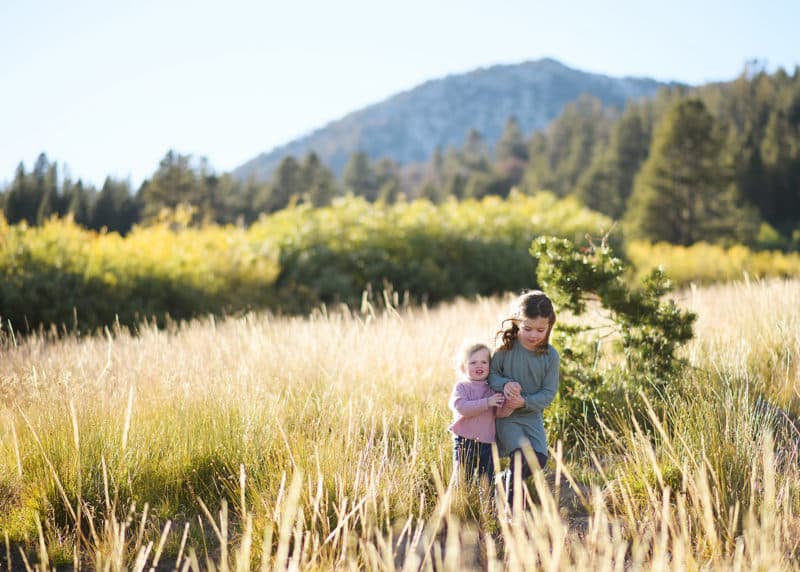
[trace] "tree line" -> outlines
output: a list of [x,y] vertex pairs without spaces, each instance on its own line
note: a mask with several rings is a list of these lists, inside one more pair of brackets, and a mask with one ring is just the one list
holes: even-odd
[[[393,161],[379,161],[376,181],[393,183],[375,195],[368,192],[357,170],[350,176],[347,172],[340,182],[313,152],[300,161],[291,156],[282,160],[271,181],[239,180],[228,173],[218,173],[211,169],[207,161],[169,150],[160,162],[157,170],[134,191],[129,181],[107,177],[100,189],[60,174],[58,162],[52,162],[42,152],[29,173],[22,162],[17,168],[13,180],[0,194],[0,206],[9,225],[25,221],[30,225],[39,225],[54,215],[62,216],[71,215],[75,222],[89,229],[115,231],[125,235],[135,224],[157,220],[162,212],[175,210],[179,205],[191,205],[195,222],[250,225],[262,214],[269,214],[293,204],[307,202],[315,206],[326,206],[347,187],[352,193],[373,200],[382,197],[391,201],[400,177]],[[364,154],[359,154],[353,161],[357,169],[370,163]],[[391,173],[380,171],[382,165],[392,165]]]
[[560,197],[575,196],[591,208],[621,222],[626,236],[689,246],[700,241],[790,249],[800,249],[800,70],[770,72],[750,64],[735,81],[694,88],[676,87],[662,89],[655,97],[630,102],[621,110],[606,107],[588,94],[567,105],[546,130],[526,137],[514,116],[509,118],[499,141],[492,148],[478,131],[469,129],[461,146],[436,150],[427,164],[399,165],[390,158],[373,159],[362,152],[354,153],[338,177],[313,152],[302,158],[286,156],[269,181],[239,180],[228,173],[217,173],[203,160],[169,150],[152,176],[134,191],[127,181],[108,178],[99,190],[59,174],[57,165],[41,154],[30,173],[21,164],[0,199],[7,222],[40,223],[53,215],[70,215],[84,227],[127,233],[134,224],[157,218],[162,211],[184,203],[192,204],[197,221],[249,224],[265,213],[272,213],[293,204],[327,205],[338,196],[349,194],[391,204],[401,198],[425,197],[436,203],[490,195],[507,196],[513,187],[528,195],[546,189]]

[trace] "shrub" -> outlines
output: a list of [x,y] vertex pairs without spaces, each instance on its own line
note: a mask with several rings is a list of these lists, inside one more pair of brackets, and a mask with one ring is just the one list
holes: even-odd
[[[551,237],[542,237],[532,242],[531,253],[538,261],[538,282],[559,307],[576,317],[577,325],[558,327],[555,341],[562,351],[562,381],[554,413],[558,427],[583,426],[579,421],[591,421],[606,410],[617,409],[632,394],[635,400],[638,390],[657,395],[666,381],[681,373],[684,364],[676,355],[677,348],[692,338],[693,313],[682,310],[672,301],[664,298],[672,286],[660,268],[653,269],[634,289],[623,280],[625,266],[604,240],[599,246],[591,243],[586,248],[578,247],[570,240]],[[622,359],[614,360],[615,346],[619,348]],[[591,319],[586,312],[590,305],[593,311]]]
[[296,311],[307,310],[309,305],[338,303],[357,304],[364,290],[371,288],[379,291],[389,283],[395,291],[407,292],[416,299],[437,302],[461,296],[488,295],[529,287],[535,282],[535,262],[528,254],[529,243],[538,235],[553,234],[574,239],[611,227],[610,219],[587,209],[573,199],[558,200],[553,194],[542,193],[534,197],[513,193],[508,198],[486,197],[480,200],[449,201],[437,206],[426,200],[403,202],[390,206],[369,203],[361,198],[345,197],[329,207],[315,209],[303,204],[263,218],[250,230],[255,240],[277,245],[280,252],[281,273],[276,282],[276,289],[282,308]]
[[262,218],[248,229],[212,225],[188,227],[189,216],[181,209],[147,227],[135,227],[124,239],[115,233],[86,231],[69,220],[51,220],[41,227],[0,225],[0,314],[7,325],[27,331],[42,325],[55,324],[84,331],[117,322],[129,326],[151,317],[161,325],[169,318],[179,320],[203,314],[219,314],[251,309],[268,309],[302,314],[322,304],[359,304],[364,290],[380,291],[388,286],[419,301],[440,302],[460,296],[489,295],[531,286],[535,280],[535,262],[526,251],[532,239],[543,233],[575,238],[610,227],[610,220],[569,199],[559,200],[547,193],[529,197],[514,193],[506,200],[494,197],[435,205],[425,200],[384,205],[348,196],[327,207],[294,206]]
[[800,276],[800,253],[785,253],[778,251],[754,251],[740,245],[726,247],[700,242],[688,247],[673,245],[661,242],[653,244],[641,241],[635,241],[627,245],[626,254],[634,269],[635,277],[639,279],[658,266],[663,266],[669,273],[676,285],[682,286],[691,283],[705,284],[740,279],[746,275],[756,278]]
[[10,226],[0,219],[0,312],[5,326],[27,331],[42,325],[56,324],[85,331],[117,322],[130,325],[154,316],[163,325],[165,318],[182,319],[205,313],[220,313],[265,306],[271,301],[270,287],[277,275],[276,255],[260,245],[249,241],[245,231],[231,227],[181,228],[175,230],[167,220],[150,227],[137,227],[124,239],[116,233],[95,232],[82,229],[70,220],[50,220],[40,227]]

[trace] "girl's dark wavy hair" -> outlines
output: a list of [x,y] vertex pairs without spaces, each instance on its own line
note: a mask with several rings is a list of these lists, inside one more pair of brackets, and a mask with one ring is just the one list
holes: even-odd
[[518,336],[520,322],[526,319],[546,318],[550,324],[543,342],[534,351],[542,354],[547,353],[550,336],[554,324],[556,320],[556,316],[552,302],[541,290],[531,290],[522,293],[511,305],[511,315],[501,322],[501,328],[497,333],[495,338],[498,350],[511,351],[514,342]]

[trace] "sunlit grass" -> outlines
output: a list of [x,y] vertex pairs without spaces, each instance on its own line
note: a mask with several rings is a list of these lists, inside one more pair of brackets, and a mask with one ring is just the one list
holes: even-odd
[[[531,481],[534,508],[509,520],[481,507],[477,489],[452,483],[447,398],[455,378],[450,357],[465,337],[491,339],[505,306],[501,300],[461,301],[435,309],[364,306],[358,313],[324,309],[307,318],[279,318],[256,314],[225,321],[206,319],[161,330],[145,327],[134,337],[122,330],[88,338],[3,340],[0,380],[0,523],[16,563],[22,563],[21,548],[31,566],[70,562],[79,551],[82,565],[103,569],[151,568],[156,558],[180,569],[382,569],[619,569],[794,569],[800,537],[800,485],[792,431],[771,434],[796,406],[800,282],[770,282],[692,289],[679,294],[680,303],[698,312],[697,337],[684,351],[693,368],[671,391],[669,400],[636,417],[625,411],[595,431],[606,445],[587,456],[554,463]],[[572,478],[587,505],[567,499]]]
[[793,409],[796,413],[800,413],[800,367],[800,288],[797,281],[778,280],[764,281],[743,280],[729,284],[690,289],[684,292],[683,303],[698,313],[694,339],[688,347],[691,363],[716,379],[736,378],[734,385],[748,385],[752,391],[765,396],[776,405]]

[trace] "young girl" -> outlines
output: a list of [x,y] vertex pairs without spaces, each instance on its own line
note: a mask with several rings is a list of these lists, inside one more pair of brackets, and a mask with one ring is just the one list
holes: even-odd
[[540,466],[544,467],[547,461],[547,445],[542,412],[553,400],[557,392],[559,380],[559,354],[548,342],[556,317],[552,303],[542,291],[527,291],[513,302],[511,316],[503,321],[497,335],[500,343],[492,359],[489,384],[493,390],[502,391],[513,410],[510,416],[496,419],[496,437],[500,456],[511,456],[511,468],[503,473],[509,506],[513,506],[513,492],[514,472],[519,470],[521,479],[529,477],[533,472],[521,450],[525,446],[531,447]]
[[490,369],[490,351],[487,345],[480,343],[471,343],[464,346],[457,356],[458,371],[462,378],[455,384],[449,403],[450,408],[453,412],[453,422],[449,429],[453,434],[453,455],[455,472],[462,471],[468,480],[486,478],[493,484],[494,466],[490,444],[495,441],[495,417],[502,417],[511,414],[511,408],[503,407],[506,400],[502,393],[493,391],[486,382]]

